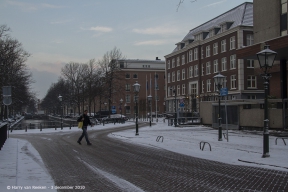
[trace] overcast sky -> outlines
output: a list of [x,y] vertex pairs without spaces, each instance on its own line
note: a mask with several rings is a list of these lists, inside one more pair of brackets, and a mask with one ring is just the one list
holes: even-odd
[[38,97],[42,100],[51,84],[56,82],[61,73],[61,68],[67,63],[71,61],[85,63],[92,59],[100,59],[106,52],[111,50],[115,47],[119,48],[127,59],[143,59],[154,60],[157,56],[164,61],[164,56],[172,52],[176,43],[182,40],[189,30],[245,2],[252,2],[252,0],[198,0],[192,3],[191,0],[186,0],[181,5],[177,12],[177,6],[180,0],[60,0],[0,0],[0,25],[6,24],[12,31],[10,35],[14,38],[21,42],[25,50],[29,52],[32,56],[28,59],[27,64],[33,74],[33,78],[36,82],[32,86]]

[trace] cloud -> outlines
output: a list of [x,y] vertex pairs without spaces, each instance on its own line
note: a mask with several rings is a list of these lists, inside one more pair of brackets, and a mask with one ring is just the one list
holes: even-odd
[[88,30],[94,31],[101,32],[110,32],[114,29],[107,27],[97,26],[96,27],[92,27]]
[[173,26],[175,27],[156,27],[152,28],[138,29],[133,29],[133,32],[141,34],[156,35],[172,35],[182,33],[179,29],[176,28],[178,27]]
[[166,44],[169,43],[165,40],[149,40],[151,41],[145,41],[137,42],[133,45],[141,46],[142,45],[154,45],[154,46]]
[[213,3],[207,5],[201,8],[214,6],[216,5],[221,4],[227,1],[228,0],[224,0],[220,1]]
[[18,1],[7,1],[7,3],[13,6],[17,6],[18,7],[24,11],[35,11],[40,9],[43,8],[56,9],[63,8],[63,6],[59,6],[50,4],[39,4],[39,3],[37,4],[29,3]]

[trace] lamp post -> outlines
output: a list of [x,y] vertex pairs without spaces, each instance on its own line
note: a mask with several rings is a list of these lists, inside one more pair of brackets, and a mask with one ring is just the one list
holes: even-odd
[[151,124],[152,110],[151,106],[152,96],[150,95],[148,96],[147,96],[149,104],[150,113],[150,117],[149,121],[150,119],[150,124],[149,124],[151,128]]
[[121,122],[122,120],[122,107],[123,99],[121,97],[120,101],[120,105],[121,115]]
[[62,105],[62,96],[59,94],[58,98],[60,102],[61,114],[61,129],[63,129],[63,124],[62,120],[63,116],[62,118],[63,114]]
[[259,62],[260,67],[264,72],[265,73],[261,75],[264,80],[265,97],[264,102],[264,119],[263,138],[263,153],[262,158],[269,157],[270,157],[269,152],[269,128],[268,109],[268,100],[269,80],[271,78],[271,74],[267,73],[267,70],[271,68],[272,67],[277,54],[277,53],[269,49],[269,45],[265,45],[263,50],[261,52],[257,53],[257,57]]
[[[177,114],[176,101],[176,89],[173,90],[174,96],[174,105],[175,109],[174,122],[174,126],[177,127]],[[170,88],[171,93],[172,92],[172,88]]]
[[106,102],[104,103],[105,107],[105,112],[107,110],[107,106],[106,108],[107,104]]
[[135,96],[136,108],[136,134],[134,135],[138,136],[139,135],[138,130],[138,97],[137,99],[138,95],[138,94],[140,90],[140,84],[138,84],[137,80],[136,83],[133,85],[134,89]]
[[223,85],[225,79],[225,75],[224,77],[219,71],[219,74],[218,74],[213,77],[214,79],[215,84],[218,90],[218,105],[219,103],[218,108],[219,108],[218,111],[218,121],[219,125],[218,130],[218,141],[222,141],[222,133],[221,116],[221,108],[220,103],[221,95],[221,91],[220,93],[221,88]]

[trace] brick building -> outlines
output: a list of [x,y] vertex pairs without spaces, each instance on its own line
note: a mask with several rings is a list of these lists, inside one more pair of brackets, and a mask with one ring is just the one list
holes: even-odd
[[255,74],[254,69],[254,59],[239,59],[236,52],[238,48],[252,45],[254,40],[253,29],[253,3],[246,3],[242,4],[195,28],[190,30],[188,34],[177,44],[173,52],[165,56],[166,60],[166,74],[167,80],[166,84],[167,88],[166,95],[166,108],[167,112],[174,112],[174,100],[173,89],[176,93],[176,101],[178,106],[179,102],[185,102],[185,107],[181,109],[184,111],[199,111],[199,103],[202,101],[216,101],[218,97],[217,89],[215,85],[213,77],[219,73],[227,77],[224,87],[228,87],[228,100],[247,99],[256,99],[263,98],[263,89],[262,80],[259,75]]
[[[121,74],[123,81],[121,81],[122,86],[126,88],[122,92],[113,94],[113,106],[119,106],[116,112],[120,113],[120,105],[122,109],[123,107],[122,113],[129,117],[134,117],[136,104],[135,101],[135,95],[133,91],[133,85],[137,82],[141,85],[138,100],[138,111],[139,117],[145,117],[150,110],[147,98],[148,94],[152,96],[152,100],[151,105],[152,109],[152,113],[156,115],[163,114],[165,111],[164,98],[165,100],[165,62],[160,60],[157,57],[156,60],[147,60],[131,59],[117,60],[118,63],[121,69],[119,72]],[[122,106],[120,103],[120,99],[124,100],[123,101]]]

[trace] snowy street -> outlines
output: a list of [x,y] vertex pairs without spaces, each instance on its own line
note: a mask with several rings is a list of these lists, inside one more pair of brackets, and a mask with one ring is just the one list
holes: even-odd
[[[218,141],[218,131],[207,127],[172,127],[160,121],[150,127],[148,122],[140,123],[139,136],[135,136],[135,125],[132,121],[125,124],[111,124],[88,127],[88,134],[93,146],[87,146],[84,139],[81,146],[76,142],[82,131],[77,128],[52,129],[34,130],[18,130],[11,133],[9,138],[0,152],[1,172],[0,191],[9,191],[6,186],[46,186],[47,191],[55,191],[55,187],[60,187],[57,191],[215,191],[219,190],[230,191],[241,191],[245,190],[260,191],[287,191],[288,171],[285,161],[287,161],[287,148],[282,140],[278,140],[275,146],[275,136],[270,136],[270,158],[262,158],[262,136],[260,132],[228,131],[229,141]],[[200,148],[200,141],[207,142],[202,152]],[[43,191],[43,189],[34,189],[33,191]],[[17,160],[13,160],[18,156]],[[210,152],[209,143],[211,147]]]

